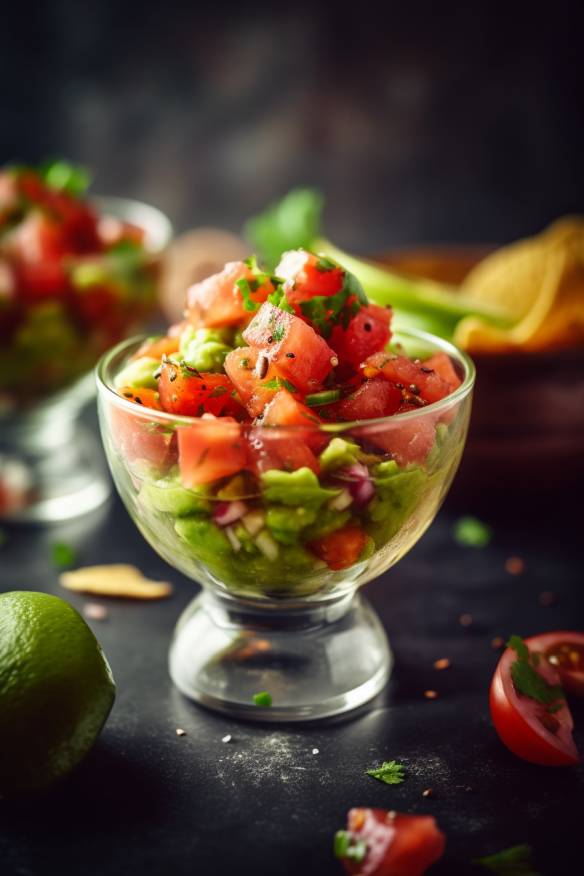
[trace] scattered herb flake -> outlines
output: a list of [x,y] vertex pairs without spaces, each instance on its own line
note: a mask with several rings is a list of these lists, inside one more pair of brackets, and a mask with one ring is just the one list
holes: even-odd
[[268,296],[268,302],[283,311],[294,314],[295,312],[294,308],[289,303],[287,299],[286,292],[283,286],[279,286],[275,291]]
[[249,312],[254,312],[258,310],[260,306],[260,303],[255,301],[251,298],[251,293],[256,290],[252,289],[252,285],[248,279],[243,278],[235,282],[242,296],[244,309]]
[[380,781],[390,785],[401,784],[404,780],[404,766],[394,760],[383,762],[380,767],[366,770],[366,774]]
[[272,697],[267,691],[263,691],[257,693],[253,695],[252,699],[255,705],[261,707],[270,707],[272,704]]
[[454,539],[458,544],[469,547],[481,548],[487,546],[491,540],[492,536],[492,531],[490,527],[475,517],[471,516],[464,516],[456,521],[453,531]]
[[63,568],[71,566],[76,562],[76,552],[72,546],[63,542],[56,542],[51,545],[51,555],[53,564],[59,568]]
[[367,845],[365,841],[361,839],[357,839],[348,831],[340,830],[335,834],[333,847],[335,857],[352,861],[358,864],[363,862],[367,853]]
[[526,844],[521,844],[499,852],[492,855],[475,860],[474,863],[493,873],[497,876],[542,876],[539,872],[534,869],[533,852],[532,848]]
[[214,388],[209,397],[210,398],[216,398],[221,396],[225,394],[229,391],[227,386],[218,385]]
[[511,677],[515,688],[517,692],[534,700],[554,711],[563,705],[564,697],[563,689],[558,685],[550,685],[534,668],[534,657],[523,640],[518,635],[512,635],[506,645],[516,651],[517,658],[511,666]]

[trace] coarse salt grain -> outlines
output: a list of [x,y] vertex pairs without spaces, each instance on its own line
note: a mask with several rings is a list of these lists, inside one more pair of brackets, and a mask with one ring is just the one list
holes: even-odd
[[319,754],[319,749],[317,748],[313,748],[312,750],[312,754],[315,755]]
[[229,743],[232,739],[232,735],[230,734],[228,734],[221,738],[223,743]]
[[185,730],[181,728],[177,728],[176,731],[176,735],[180,737],[187,735]]

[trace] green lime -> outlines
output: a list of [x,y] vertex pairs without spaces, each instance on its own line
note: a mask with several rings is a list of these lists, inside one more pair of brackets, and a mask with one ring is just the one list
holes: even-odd
[[40,792],[71,771],[91,749],[109,713],[115,699],[115,685],[109,665],[95,637],[83,619],[73,607],[58,597],[39,592],[8,592],[0,595],[0,796]]

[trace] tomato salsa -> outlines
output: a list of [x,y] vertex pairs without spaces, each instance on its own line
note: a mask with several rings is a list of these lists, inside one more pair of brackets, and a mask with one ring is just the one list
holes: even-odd
[[152,312],[155,302],[155,264],[147,248],[143,229],[98,212],[85,195],[86,173],[60,160],[41,167],[13,166],[0,171],[0,402],[12,406],[25,403],[63,388],[92,367],[101,353],[124,336]]
[[[357,278],[329,259],[304,250],[285,253],[273,275],[262,271],[255,259],[227,264],[222,272],[190,287],[183,322],[170,328],[167,337],[146,340],[115,376],[116,393],[143,410],[133,413],[129,405],[111,405],[110,432],[123,465],[131,470],[144,524],[155,526],[229,587],[279,596],[319,590],[318,575],[324,571],[346,575],[394,540],[423,501],[438,504],[444,482],[456,464],[463,424],[454,404],[430,410],[459,387],[462,379],[446,352],[413,359],[392,339],[392,310],[369,303]],[[178,418],[174,421],[157,417],[157,411]]]

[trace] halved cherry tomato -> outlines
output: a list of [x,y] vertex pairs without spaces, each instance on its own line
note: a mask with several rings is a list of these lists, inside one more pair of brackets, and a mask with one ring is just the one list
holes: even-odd
[[234,396],[235,389],[227,375],[216,373],[199,373],[193,368],[190,372],[188,366],[178,365],[171,361],[162,362],[158,387],[161,405],[165,411],[179,415],[200,417],[206,412],[215,416],[224,415],[231,416],[243,413],[241,406]]
[[303,320],[266,302],[262,306],[242,335],[250,346],[258,348],[265,354],[280,376],[290,382],[300,392],[309,393],[317,390],[338,360],[334,352],[322,338]]
[[339,570],[347,568],[355,564],[358,560],[367,542],[367,534],[359,527],[353,523],[311,542],[309,548],[333,570]]
[[538,643],[533,645],[533,649],[542,652],[548,661],[554,668],[560,677],[561,683],[565,690],[580,696],[584,696],[584,633],[572,631],[558,631],[539,635],[533,639]]
[[445,837],[438,827],[434,818],[430,816],[402,814],[382,809],[354,808],[347,815],[347,831],[340,831],[335,838],[335,851],[349,876],[421,876],[443,855],[445,848]]
[[[490,690],[490,711],[495,728],[502,742],[517,756],[532,763],[549,766],[560,766],[573,765],[580,760],[572,735],[573,719],[565,700],[560,698],[551,705],[543,704],[517,690],[511,676],[512,666],[518,658],[517,650],[508,647],[501,657],[493,677]],[[560,676],[556,668],[547,660],[539,657],[529,663],[547,685],[556,686],[560,684]],[[545,653],[547,647],[553,645],[543,637],[537,636],[524,640],[530,655]]]
[[245,308],[242,293],[237,284],[239,280],[247,280],[250,285],[250,300],[256,304],[263,302],[274,289],[269,280],[256,287],[254,273],[244,262],[231,262],[226,264],[222,272],[211,276],[201,282],[191,286],[187,293],[187,317],[194,326],[217,327],[234,325],[248,320],[252,313]]
[[178,428],[179,467],[182,484],[188,488],[212,482],[218,479],[236,474],[247,466],[247,447],[241,432],[241,425],[229,417],[223,416],[219,418],[202,418],[192,425]]

